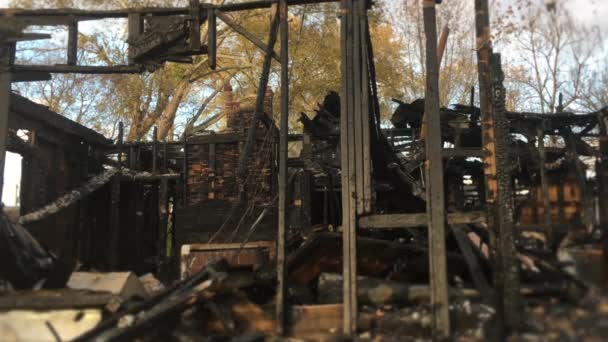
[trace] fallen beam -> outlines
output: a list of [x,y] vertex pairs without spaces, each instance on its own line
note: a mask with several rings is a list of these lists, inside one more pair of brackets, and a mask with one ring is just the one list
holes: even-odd
[[58,198],[58,199],[40,209],[22,216],[18,219],[20,224],[25,224],[31,222],[39,221],[56,213],[70,206],[110,181],[114,175],[119,171],[115,169],[109,169],[94,177],[89,180],[83,185]]
[[[373,215],[361,217],[359,220],[359,227],[365,229],[384,229],[407,228],[423,227],[427,225],[428,222],[426,213],[416,213],[414,214],[395,214]],[[447,213],[448,225],[463,224],[478,224],[486,222],[486,214],[482,211],[475,211],[471,212]]]

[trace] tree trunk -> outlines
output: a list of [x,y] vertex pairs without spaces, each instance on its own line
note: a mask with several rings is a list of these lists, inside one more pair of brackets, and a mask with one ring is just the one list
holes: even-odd
[[180,82],[174,94],[169,103],[165,108],[162,113],[160,119],[158,133],[158,140],[165,141],[170,131],[174,124],[175,116],[180,104],[189,92],[191,88],[191,82],[190,84],[187,78]]

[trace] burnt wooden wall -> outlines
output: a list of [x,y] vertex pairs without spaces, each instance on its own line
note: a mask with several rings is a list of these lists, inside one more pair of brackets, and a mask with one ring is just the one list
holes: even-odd
[[[82,184],[88,177],[102,171],[103,151],[109,143],[103,136],[20,96],[13,94],[11,101],[11,112],[9,118],[9,127],[14,132],[28,132],[27,153],[16,151],[22,155],[22,174],[20,192],[20,211],[21,215],[37,210]],[[57,213],[37,222],[28,223],[26,226],[41,243],[59,257],[78,260],[83,263],[96,267],[103,267],[107,251],[103,246],[106,239],[108,208],[108,187],[103,187],[85,199]]]

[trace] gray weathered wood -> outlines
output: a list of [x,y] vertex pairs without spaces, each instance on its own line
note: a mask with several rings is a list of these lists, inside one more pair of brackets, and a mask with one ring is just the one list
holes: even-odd
[[[415,213],[413,214],[390,214],[363,216],[359,218],[359,227],[365,229],[391,229],[425,227],[428,223],[428,218],[426,213]],[[447,218],[448,224],[480,224],[486,222],[486,214],[482,211],[475,211],[473,212],[468,212],[448,213]]]
[[279,154],[279,172],[278,183],[279,189],[279,202],[277,246],[277,275],[276,326],[278,335],[284,335],[286,332],[285,319],[285,309],[286,277],[285,273],[286,263],[286,258],[287,204],[287,185],[288,171],[287,167],[288,155],[289,113],[289,64],[288,41],[289,34],[288,15],[288,8],[286,0],[280,0],[279,5],[280,28],[281,68],[281,104]]
[[426,191],[428,223],[429,256],[432,317],[433,315],[433,338],[438,339],[444,339],[450,336],[449,300],[448,296],[447,267],[445,243],[445,222],[446,218],[442,152],[439,93],[439,66],[437,54],[437,37],[435,0],[423,0],[423,9],[424,27],[426,38],[426,69],[425,114],[427,119],[425,139],[426,145]]

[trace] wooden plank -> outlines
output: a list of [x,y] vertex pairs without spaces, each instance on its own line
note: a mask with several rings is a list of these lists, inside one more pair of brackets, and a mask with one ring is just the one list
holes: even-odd
[[356,332],[358,308],[356,295],[357,291],[356,244],[356,195],[355,178],[356,172],[355,167],[354,138],[354,104],[353,55],[354,0],[343,0],[341,10],[342,14],[341,25],[342,53],[342,92],[341,97],[344,101],[341,107],[341,158],[342,192],[342,224],[343,256],[343,318],[343,333],[348,336],[352,336]]
[[474,148],[451,148],[449,149],[443,149],[442,154],[443,158],[466,157],[471,157],[486,158],[487,152],[482,149]]
[[355,190],[356,214],[360,215],[364,214],[363,199],[363,180],[364,176],[363,163],[363,148],[362,144],[363,134],[363,124],[362,94],[361,41],[360,18],[361,16],[360,1],[356,0],[353,4],[352,27],[352,33],[353,41],[352,45],[353,55],[352,61],[353,77],[353,99],[354,103],[353,110],[353,136],[351,148],[354,150],[354,162],[355,174],[354,172]]
[[38,72],[61,73],[93,74],[137,74],[144,71],[143,67],[139,65],[126,65],[104,66],[89,66],[67,65],[57,64],[55,65],[14,65],[10,67],[11,72],[17,73],[26,72]]
[[201,48],[201,33],[200,29],[201,23],[201,16],[200,18],[201,9],[200,0],[190,0],[189,5],[190,12],[189,27],[189,33],[190,49],[193,51],[199,51]]
[[[546,243],[547,247],[551,246],[553,241],[553,232],[551,212],[551,208],[549,196],[548,183],[548,179],[546,169],[546,155],[544,139],[545,139],[544,131],[543,127],[542,127],[537,130],[537,138],[539,158],[539,170],[541,181],[541,185],[542,197],[544,213],[544,225],[546,228]],[[540,124],[544,126],[544,122]]]
[[[389,229],[408,228],[423,227],[427,225],[428,219],[426,213],[416,213],[412,214],[389,214],[364,216],[359,219],[359,227],[365,229]],[[448,224],[480,224],[486,222],[486,215],[484,211],[476,211],[472,212],[447,213]]]
[[215,70],[217,65],[217,22],[216,18],[215,9],[211,7],[207,9],[207,19],[208,31],[207,36],[208,40],[207,44],[208,52],[208,62],[210,69]]
[[218,18],[219,18],[231,28],[236,32],[242,35],[252,43],[263,51],[267,54],[270,54],[272,58],[279,62],[281,61],[279,54],[275,52],[273,47],[265,44],[246,29],[233,20],[230,16],[216,10],[215,13]]
[[363,113],[362,117],[363,137],[362,141],[363,149],[363,211],[366,215],[372,212],[372,170],[371,147],[371,133],[370,129],[371,113],[371,105],[370,101],[371,95],[371,87],[369,77],[369,72],[370,64],[374,63],[373,58],[369,52],[371,45],[368,35],[369,25],[365,7],[360,10],[362,13],[360,23],[360,36],[362,41],[361,45],[362,63],[361,69],[362,75],[362,102],[361,106]]
[[45,39],[49,39],[52,37],[50,34],[36,33],[23,33],[8,37],[4,40],[6,42],[13,43],[25,41],[41,40]]
[[455,224],[457,225],[451,225],[451,228],[460,250],[465,259],[470,274],[473,282],[482,295],[485,303],[491,306],[494,302],[494,293],[487,280],[479,263],[477,255],[473,251],[470,240],[467,235],[468,229],[465,225]]
[[295,306],[291,309],[290,320],[290,336],[301,337],[309,335],[335,333],[338,328],[342,325],[343,305],[339,304],[328,304],[324,305],[303,305]]
[[127,42],[129,43],[128,54],[128,61],[129,65],[135,65],[135,59],[136,53],[135,49],[131,44],[137,41],[137,40],[142,34],[144,30],[144,23],[142,15],[139,13],[131,13],[128,17],[128,37]]
[[119,261],[118,257],[119,255],[120,221],[120,181],[118,177],[115,177],[111,182],[111,190],[110,213],[109,236],[108,254],[107,252],[109,267],[111,269],[117,269]]
[[20,82],[46,81],[48,81],[52,80],[52,77],[50,73],[44,72],[21,72],[23,73],[12,74],[11,82],[15,83]]
[[168,222],[168,179],[161,179],[159,184],[158,205],[158,216],[159,214],[158,222],[158,240],[157,251],[158,263],[159,267],[161,266],[163,261],[166,256],[167,238],[168,234],[167,230]]
[[0,199],[2,195],[4,182],[4,171],[6,150],[8,130],[8,119],[10,111],[11,91],[11,73],[6,71],[5,67],[9,66],[8,65],[11,57],[10,46],[1,40],[0,41]]
[[67,56],[67,64],[73,66],[77,64],[78,38],[78,22],[74,20],[68,27],[68,33]]
[[289,61],[288,40],[289,36],[288,13],[288,7],[285,0],[280,0],[279,5],[280,29],[281,91],[281,104],[279,151],[279,166],[278,189],[279,193],[278,214],[277,257],[277,287],[276,308],[277,334],[281,335],[285,335],[286,331],[285,319],[286,269],[286,251],[287,211],[288,153],[289,117]]
[[431,291],[431,304],[433,320],[432,330],[434,339],[447,339],[450,335],[450,323],[445,240],[445,223],[446,217],[443,167],[442,154],[442,141],[440,117],[439,84],[439,66],[437,52],[437,37],[435,0],[423,0],[423,8],[424,28],[426,36],[426,69],[425,114],[427,118],[426,131],[426,187],[427,211],[429,226],[428,232],[429,250],[429,268]]
[[152,173],[156,173],[158,168],[157,164],[158,144],[158,128],[156,125],[153,129],[152,138],[153,138],[152,147]]

